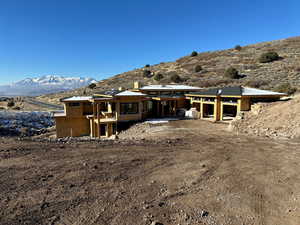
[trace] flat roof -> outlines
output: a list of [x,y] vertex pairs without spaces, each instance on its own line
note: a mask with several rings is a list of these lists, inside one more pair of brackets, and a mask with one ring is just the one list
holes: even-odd
[[219,96],[283,96],[287,95],[285,93],[275,92],[271,91],[245,87],[239,86],[233,86],[231,87],[217,88],[209,89],[198,92],[191,93],[191,95],[200,95]]
[[279,95],[277,96],[288,95],[285,93],[275,92],[271,91],[258,89],[254,88],[243,87],[243,91],[242,95],[245,96],[252,96],[259,95],[257,96],[270,95]]
[[127,91],[123,91],[115,95],[118,96],[145,96],[147,95],[139,92]]
[[66,102],[81,101],[88,101],[92,99],[92,96],[72,96],[74,97],[70,97],[61,99],[62,102]]
[[191,90],[195,91],[203,89],[199,87],[195,87],[186,85],[149,85],[147,86],[141,87],[140,90],[176,90],[174,91],[179,90]]

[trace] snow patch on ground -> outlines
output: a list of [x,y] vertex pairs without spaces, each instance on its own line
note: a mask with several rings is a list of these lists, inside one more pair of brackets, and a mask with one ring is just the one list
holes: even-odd
[[50,112],[16,112],[4,111],[0,111],[0,135],[20,135],[29,136],[42,133],[48,128],[54,126],[54,120]]
[[155,124],[168,123],[170,121],[175,121],[180,119],[176,118],[156,118],[154,119],[148,119],[143,123]]

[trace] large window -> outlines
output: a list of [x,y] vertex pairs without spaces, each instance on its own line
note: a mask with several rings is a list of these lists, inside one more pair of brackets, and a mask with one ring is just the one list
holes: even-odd
[[147,95],[158,95],[158,92],[153,91],[151,91],[147,93],[149,94]]
[[138,114],[139,112],[139,103],[135,102],[133,103],[120,103],[120,113],[121,115],[128,114]]
[[80,103],[78,102],[73,102],[69,103],[69,106],[72,107],[79,107],[80,105]]
[[108,102],[101,102],[100,105],[100,111],[107,112],[108,110]]

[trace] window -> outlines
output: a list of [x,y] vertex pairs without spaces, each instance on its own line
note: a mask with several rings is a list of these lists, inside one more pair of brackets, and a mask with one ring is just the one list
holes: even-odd
[[80,105],[80,103],[78,102],[73,102],[69,103],[69,106],[72,107],[79,107]]
[[215,98],[210,97],[206,97],[202,100],[209,102],[214,102],[215,100]]
[[112,112],[115,112],[116,110],[116,103],[111,103]]
[[172,95],[172,92],[166,91],[162,92],[161,91],[161,95]]
[[[183,91],[179,92],[181,91],[177,91],[176,93],[175,91],[175,95],[179,95],[180,96],[185,94],[185,92]],[[187,93],[188,93],[188,92],[187,91]]]
[[237,103],[237,100],[239,99],[235,98],[222,98],[223,103],[224,102],[233,103]]
[[92,103],[85,102],[84,104],[83,102],[83,115],[92,115],[93,113],[93,108]]
[[100,111],[102,111],[107,112],[108,110],[108,102],[101,102],[100,105]]
[[150,95],[158,95],[158,92],[155,92],[151,91],[147,93]]
[[138,114],[139,112],[139,103],[135,102],[136,103],[120,103],[120,113],[121,115],[128,114]]

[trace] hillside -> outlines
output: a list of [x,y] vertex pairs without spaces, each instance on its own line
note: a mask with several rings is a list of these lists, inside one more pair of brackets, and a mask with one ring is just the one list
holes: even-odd
[[[172,83],[171,76],[177,74],[182,78],[178,83],[202,87],[213,87],[229,85],[243,85],[266,89],[278,90],[281,85],[288,83],[293,87],[298,87],[300,84],[300,36],[286,39],[243,46],[239,51],[234,48],[220,51],[206,52],[200,53],[196,56],[185,56],[173,62],[162,63],[129,71],[98,82],[96,87],[92,89],[87,87],[78,89],[71,91],[37,97],[43,101],[48,101],[54,103],[58,103],[59,99],[63,97],[75,95],[87,95],[104,90],[121,87],[129,88],[132,87],[133,81],[139,81],[144,84],[167,83]],[[257,60],[262,54],[273,50],[279,54],[280,60],[269,63],[261,63]],[[239,72],[242,78],[238,79],[229,79],[224,77],[224,71],[231,66],[235,67]],[[157,82],[154,78],[156,74],[161,74],[163,78]],[[203,68],[199,72],[195,72],[195,68],[198,64]],[[151,73],[144,72],[145,70],[150,71]]]

